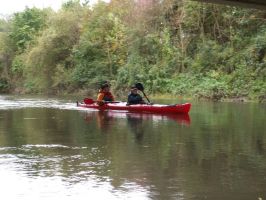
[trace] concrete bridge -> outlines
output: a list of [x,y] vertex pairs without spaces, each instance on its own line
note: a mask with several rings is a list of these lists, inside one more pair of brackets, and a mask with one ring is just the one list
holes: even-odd
[[240,6],[250,8],[254,8],[259,9],[266,10],[266,0],[195,0],[197,1],[210,3],[227,4],[225,5]]

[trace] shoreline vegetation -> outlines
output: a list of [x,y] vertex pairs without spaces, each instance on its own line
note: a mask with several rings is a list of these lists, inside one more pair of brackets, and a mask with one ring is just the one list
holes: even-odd
[[78,0],[71,0],[63,3],[60,10],[56,12],[49,8],[42,9],[34,8],[28,8],[0,21],[0,93],[17,94],[52,94],[56,95],[73,94],[95,97],[100,83],[106,80],[111,82],[113,91],[118,97],[122,97],[129,91],[129,87],[136,82],[141,82],[145,87],[145,91],[149,96],[158,98],[171,97],[185,97],[215,101],[229,101],[244,102],[249,101],[266,102],[266,12],[262,10],[247,9],[190,1],[162,0],[144,0],[140,1],[124,0],[113,0],[109,3],[99,2],[92,7],[87,3],[82,3]]

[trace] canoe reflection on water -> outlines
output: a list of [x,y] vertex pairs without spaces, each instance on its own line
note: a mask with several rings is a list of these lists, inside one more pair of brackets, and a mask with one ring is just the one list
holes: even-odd
[[170,121],[174,121],[181,125],[189,126],[191,121],[189,115],[187,114],[161,115],[157,114],[137,113],[124,112],[108,111],[99,111],[97,112],[86,112],[84,116],[85,121],[88,123],[95,123],[95,120],[98,128],[105,133],[107,133],[112,132],[113,128],[111,127],[114,125],[118,122],[119,119],[125,119],[130,131],[134,133],[137,142],[141,142],[143,138],[144,134],[144,133],[150,127],[148,127],[146,122],[150,121],[155,122]]
[[167,120],[174,121],[181,125],[189,126],[191,122],[189,114],[161,114],[141,113],[122,112],[112,111],[99,111],[97,112],[86,112],[84,119],[88,122],[92,121],[95,116],[96,118],[97,123],[99,127],[100,128],[104,128],[110,125],[114,119],[127,119],[127,121],[142,120],[163,121]]

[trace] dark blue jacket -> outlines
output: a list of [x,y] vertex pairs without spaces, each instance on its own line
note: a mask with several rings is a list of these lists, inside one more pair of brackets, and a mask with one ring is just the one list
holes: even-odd
[[144,102],[142,98],[139,94],[135,94],[131,93],[128,95],[128,104],[140,104],[144,103]]

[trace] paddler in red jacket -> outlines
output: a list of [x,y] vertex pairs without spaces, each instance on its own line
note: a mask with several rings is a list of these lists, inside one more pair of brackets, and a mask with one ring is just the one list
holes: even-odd
[[114,101],[114,98],[111,92],[110,91],[110,85],[107,83],[103,83],[105,84],[101,85],[97,98],[97,101],[99,105],[103,105],[103,104],[106,100],[107,102],[110,101]]

